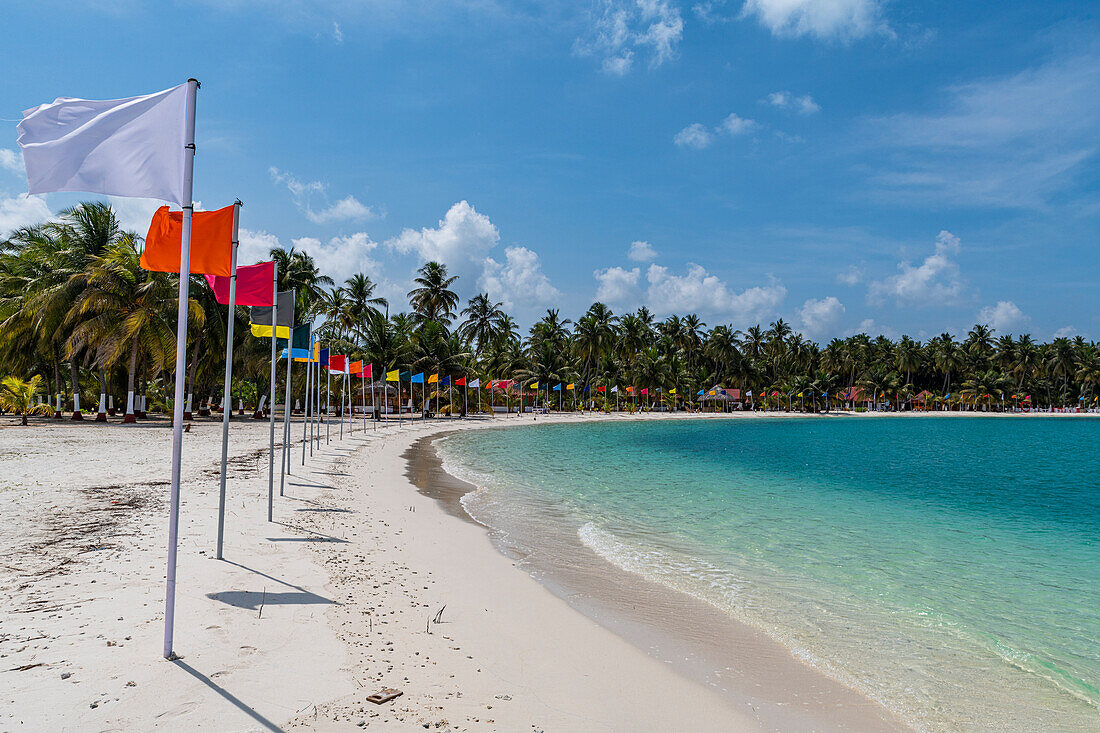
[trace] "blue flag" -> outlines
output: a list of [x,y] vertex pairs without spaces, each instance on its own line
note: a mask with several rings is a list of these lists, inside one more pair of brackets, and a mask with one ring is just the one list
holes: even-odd
[[560,383],[553,387],[553,391],[561,391],[561,387],[562,387],[561,383]]
[[330,350],[327,348],[323,348],[319,350],[319,357],[320,365],[327,368],[329,365],[329,360]]
[[442,386],[449,386],[450,384],[450,377],[448,376],[444,376],[440,382],[441,387]]
[[424,373],[420,373],[413,375],[410,379],[410,383],[417,383],[424,384]]

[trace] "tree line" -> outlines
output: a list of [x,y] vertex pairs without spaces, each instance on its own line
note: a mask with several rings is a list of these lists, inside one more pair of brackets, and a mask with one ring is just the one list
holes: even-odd
[[[886,403],[901,407],[919,402],[954,409],[1026,403],[1036,407],[1095,405],[1100,381],[1100,349],[1079,336],[1040,342],[1027,335],[996,334],[988,325],[977,324],[962,338],[946,332],[925,341],[858,334],[821,345],[805,338],[782,319],[740,330],[729,324],[706,324],[695,313],[658,319],[645,306],[619,315],[599,301],[573,321],[552,308],[526,332],[485,292],[462,303],[445,265],[428,261],[418,271],[405,304],[388,304],[368,275],[356,274],[337,285],[304,251],[276,248],[269,253],[278,265],[279,291],[295,289],[297,321],[311,324],[333,353],[344,353],[384,369],[520,381],[525,384],[572,383],[591,400],[609,399],[597,386],[644,389],[667,400],[672,389],[681,400],[694,403],[696,392],[716,386],[738,388],[754,406],[792,405],[815,411],[838,401]],[[66,210],[54,220],[16,230],[0,243],[0,376],[38,380],[65,411],[78,407],[73,395],[147,395],[153,408],[165,409],[174,374],[178,275],[144,271],[139,265],[141,236],[123,230],[109,204],[89,201]],[[227,314],[201,276],[191,276],[186,390],[200,403],[218,401],[222,392]],[[270,341],[250,335],[247,308],[236,308],[233,395],[251,405],[270,388]],[[294,393],[304,392],[304,375],[294,376]]]

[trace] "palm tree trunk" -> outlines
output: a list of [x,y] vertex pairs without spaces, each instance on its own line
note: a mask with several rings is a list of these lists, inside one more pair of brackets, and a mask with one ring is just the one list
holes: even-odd
[[83,419],[80,407],[79,382],[78,366],[75,358],[70,360],[70,367],[73,395],[73,412],[71,418],[73,420],[81,420]]
[[127,387],[127,401],[123,421],[123,423],[132,423],[136,422],[135,408],[135,382],[138,351],[138,343],[136,337],[132,344],[130,358],[128,366]]

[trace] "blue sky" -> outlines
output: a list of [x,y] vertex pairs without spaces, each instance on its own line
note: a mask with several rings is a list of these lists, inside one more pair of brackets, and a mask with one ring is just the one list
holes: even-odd
[[[783,317],[815,340],[864,331],[926,338],[946,330],[958,335],[980,319],[1002,332],[1099,336],[1100,216],[1100,33],[1094,5],[1085,2],[909,3],[867,0],[601,0],[594,2],[211,0],[205,2],[38,0],[5,4],[5,76],[0,102],[0,231],[47,216],[78,199],[67,194],[28,199],[14,129],[22,110],[60,96],[112,98],[161,90],[193,76],[200,79],[195,196],[208,209],[242,198],[243,261],[257,261],[273,243],[307,249],[337,281],[365,270],[400,309],[414,269],[427,258],[441,259],[459,274],[463,297],[486,289],[527,324],[550,306],[576,318],[598,297],[620,312],[644,304],[658,314],[697,312],[711,326],[727,322],[738,328]],[[115,200],[127,226],[143,231],[156,202]]]

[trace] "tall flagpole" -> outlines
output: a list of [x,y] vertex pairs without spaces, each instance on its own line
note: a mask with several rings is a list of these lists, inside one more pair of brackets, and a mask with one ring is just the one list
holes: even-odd
[[310,368],[310,359],[312,358],[313,346],[312,329],[307,347],[308,351],[308,357],[306,363],[307,372],[303,408],[303,422],[302,465],[304,466],[306,457],[308,430],[311,389],[310,390],[312,370]]
[[283,441],[283,468],[280,479],[280,496],[284,496],[285,475],[290,473],[291,460],[289,455],[290,439],[290,408],[292,374],[291,367],[293,360],[292,356],[293,348],[294,325],[296,318],[296,289],[291,289],[291,308],[290,327],[287,342],[287,368],[285,384],[284,422]]
[[[330,442],[330,422],[329,415],[331,411],[331,353],[329,359],[330,359],[329,366],[326,370],[326,406],[325,410],[326,416],[325,424],[326,430],[326,435],[325,440],[327,446]],[[317,368],[320,369],[320,363]]]
[[173,406],[173,431],[168,552],[166,582],[165,625],[163,656],[167,659],[174,658],[173,646],[174,612],[179,514],[183,424],[184,379],[186,368],[186,353],[191,233],[193,210],[193,176],[195,147],[196,101],[199,82],[192,78],[188,82],[185,110],[185,139],[183,185],[185,204],[182,203],[182,234],[178,298],[174,401]]
[[272,290],[272,322],[270,388],[269,449],[269,475],[268,522],[273,521],[274,471],[274,450],[277,356],[278,308],[278,289],[277,266],[276,261]]
[[239,215],[241,203],[238,199],[234,205],[233,230],[231,249],[231,271],[228,310],[225,379],[222,405],[223,409],[222,444],[216,558],[223,559],[223,546],[226,491],[226,476],[229,426],[232,411],[231,402],[231,391],[233,348],[235,317],[235,297],[237,274],[237,262]]

